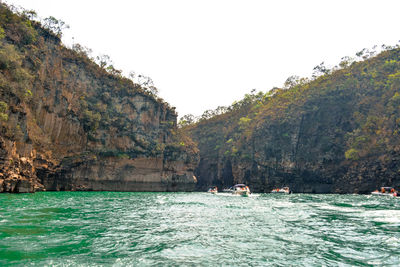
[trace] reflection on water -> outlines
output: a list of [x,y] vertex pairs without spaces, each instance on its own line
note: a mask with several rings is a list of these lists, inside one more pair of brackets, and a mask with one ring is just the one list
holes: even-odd
[[33,194],[16,195],[0,194],[0,265],[20,265],[85,266],[108,265],[122,266],[131,265],[160,265],[165,266],[188,265],[226,265],[230,266],[247,265],[340,265],[345,266],[400,265],[400,198],[347,195],[288,195],[254,194],[248,198],[228,194],[186,193],[130,193],[108,192],[45,192]]

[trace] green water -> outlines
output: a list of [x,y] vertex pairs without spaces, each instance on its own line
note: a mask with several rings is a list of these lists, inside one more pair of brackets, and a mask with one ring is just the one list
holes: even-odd
[[21,266],[33,265],[38,266],[183,266],[332,266],[400,266],[400,198],[347,195],[306,195],[302,194],[286,195],[255,194],[250,197],[233,196],[228,194],[213,195],[205,193],[130,193],[108,192],[47,192],[32,194],[0,194],[0,266],[16,265]]

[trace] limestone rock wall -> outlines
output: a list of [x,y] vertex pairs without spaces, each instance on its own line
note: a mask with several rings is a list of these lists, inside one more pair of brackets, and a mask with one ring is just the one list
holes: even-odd
[[[5,37],[0,42],[0,192],[33,192],[39,190],[177,191],[193,189],[196,180],[192,174],[197,161],[196,151],[188,145],[181,145],[177,130],[175,109],[141,86],[123,77],[115,70],[111,72],[98,66],[82,51],[69,49],[60,44],[60,39],[37,23],[13,13],[0,3],[0,14],[8,19],[0,22],[0,27],[5,28]],[[31,39],[21,38],[28,35]]]

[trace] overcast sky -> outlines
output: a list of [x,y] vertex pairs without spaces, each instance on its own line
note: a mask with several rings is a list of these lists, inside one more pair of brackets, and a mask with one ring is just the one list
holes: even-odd
[[400,31],[399,0],[314,0],[240,0],[129,0],[96,1],[70,0],[8,0],[7,3],[21,6],[27,9],[34,9],[42,17],[53,16],[66,22],[71,27],[64,32],[63,42],[70,46],[73,40],[94,50],[92,55],[106,54],[111,57],[117,69],[122,69],[126,75],[131,71],[149,76],[153,79],[155,85],[160,91],[160,96],[177,108],[180,117],[189,113],[200,115],[205,109],[213,109],[220,105],[229,105],[235,100],[239,100],[252,89],[266,91],[275,86],[281,86],[289,75],[310,76],[314,67],[323,61],[332,66],[338,64],[342,56],[352,56],[361,49],[383,44],[396,45],[400,39]]

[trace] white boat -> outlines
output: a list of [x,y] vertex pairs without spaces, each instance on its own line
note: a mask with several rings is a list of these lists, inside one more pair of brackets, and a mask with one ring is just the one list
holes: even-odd
[[238,184],[233,186],[232,194],[237,195],[247,196],[251,194],[249,187],[244,184]]
[[210,187],[207,192],[210,193],[214,194],[218,193],[218,188],[215,186],[211,187]]
[[270,192],[273,193],[278,193],[291,194],[291,192],[289,188],[290,187],[283,187],[281,188],[274,189]]
[[371,191],[371,195],[380,196],[390,196],[394,197],[399,196],[399,193],[392,187],[381,187],[380,190],[376,190],[372,192]]

